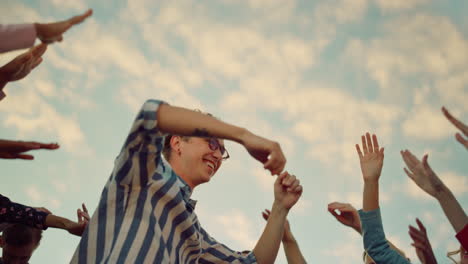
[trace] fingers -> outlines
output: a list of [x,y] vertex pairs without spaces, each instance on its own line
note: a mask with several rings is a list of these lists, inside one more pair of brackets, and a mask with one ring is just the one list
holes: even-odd
[[366,139],[368,152],[371,153],[373,152],[373,147],[370,134],[368,133],[366,133]]
[[280,146],[278,143],[274,142],[268,159],[264,164],[264,168],[270,171],[272,175],[277,175],[283,171],[286,163],[286,159],[284,156]]
[[41,143],[37,143],[39,144],[41,149],[45,149],[54,150],[59,148],[60,146],[59,147],[58,143],[47,143],[49,144]]
[[421,221],[417,218],[416,217],[416,222],[419,228],[419,230],[425,234],[427,233],[426,230],[425,226],[423,225]]
[[467,126],[463,123],[451,115],[449,111],[444,107],[442,107],[442,111],[443,113],[450,122],[456,127],[466,136],[468,136],[468,126]]
[[468,140],[465,140],[461,134],[460,133],[456,133],[455,136],[456,140],[463,145],[468,149]]
[[44,54],[47,49],[48,45],[43,43],[38,45],[37,45],[30,49],[30,53],[35,57],[40,57]]
[[75,16],[67,20],[70,24],[71,26],[74,25],[81,23],[87,18],[92,15],[93,11],[92,9],[88,9],[85,13],[81,15]]
[[378,142],[377,137],[374,133],[372,136],[373,146],[373,152],[377,153],[378,151],[379,153],[379,146]]
[[423,156],[422,164],[423,164],[424,169],[428,175],[436,176],[434,172],[430,166],[429,165],[427,160],[428,158],[428,154],[427,154]]
[[368,152],[366,141],[364,134],[363,136],[361,136],[362,145],[364,154],[365,156]]
[[34,159],[34,156],[33,155],[23,154],[15,154],[17,155],[13,155],[12,158],[13,159],[17,159],[32,160]]
[[359,158],[362,159],[363,157],[363,155],[360,149],[359,144],[357,144],[355,145]]

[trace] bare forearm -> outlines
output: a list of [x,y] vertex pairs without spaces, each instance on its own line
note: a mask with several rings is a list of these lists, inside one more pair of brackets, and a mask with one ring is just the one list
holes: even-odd
[[449,189],[445,188],[437,197],[437,199],[445,214],[454,229],[457,233],[461,231],[465,226],[468,222],[467,216],[463,209],[455,197]]
[[274,263],[278,252],[283,235],[283,230],[288,210],[283,207],[279,206],[274,203],[269,217],[265,228],[253,251],[257,260],[258,264]]
[[302,254],[298,245],[297,241],[293,238],[294,239],[288,239],[287,241],[283,240],[283,245],[288,264],[305,264],[306,262]]
[[70,224],[72,222],[68,219],[51,214],[48,214],[46,218],[45,225],[48,227],[57,228],[67,230],[67,229]]
[[214,137],[232,140],[242,144],[245,135],[249,133],[246,129],[228,124],[205,114],[178,107],[162,104],[157,112],[158,126],[161,131],[173,134],[188,136]]
[[376,181],[366,181],[364,182],[363,201],[363,210],[367,212],[379,208],[379,187],[378,180]]

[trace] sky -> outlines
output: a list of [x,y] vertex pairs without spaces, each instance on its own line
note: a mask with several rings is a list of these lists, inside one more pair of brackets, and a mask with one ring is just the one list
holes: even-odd
[[[0,104],[0,138],[60,143],[61,149],[53,151],[35,151],[35,161],[0,160],[2,171],[0,193],[19,203],[47,208],[57,215],[75,219],[77,209],[83,201],[93,213],[105,182],[137,112],[146,99],[161,99],[173,105],[210,112],[226,122],[246,128],[259,135],[279,142],[287,158],[286,169],[300,179],[304,189],[303,195],[288,216],[293,232],[307,261],[311,263],[360,263],[363,249],[361,236],[337,222],[327,211],[327,204],[335,201],[351,203],[357,210],[362,207],[362,178],[355,146],[365,132],[375,133],[386,152],[380,184],[382,217],[387,237],[410,257],[413,263],[418,263],[407,229],[419,217],[425,225],[439,263],[449,263],[445,252],[458,249],[453,230],[435,199],[421,191],[404,173],[400,150],[409,149],[419,157],[428,152],[431,166],[452,191],[465,209],[468,202],[467,151],[453,138],[456,130],[442,115],[440,108],[445,105],[459,119],[468,122],[468,4],[465,0],[331,0],[312,1],[288,0],[184,0],[172,1],[130,0],[126,1],[78,0],[2,0],[0,24],[58,21],[93,8],[93,16],[64,35],[64,41],[50,46],[44,55],[42,64],[23,80],[8,84],[5,89],[7,96]],[[272,206],[274,178],[237,143],[225,142],[231,156],[210,182],[195,189],[192,198],[198,200],[196,212],[202,225],[213,237],[236,250],[253,249],[265,225],[260,212]],[[48,229],[30,263],[68,263],[80,239],[60,230]],[[16,51],[0,55],[2,65],[24,51]],[[276,263],[287,263],[281,248]]]

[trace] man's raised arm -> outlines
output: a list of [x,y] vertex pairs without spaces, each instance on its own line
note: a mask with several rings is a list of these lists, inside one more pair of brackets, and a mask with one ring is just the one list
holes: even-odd
[[285,166],[286,160],[279,144],[275,142],[256,135],[243,128],[228,124],[208,115],[183,108],[162,104],[157,111],[158,128],[163,132],[187,136],[212,137],[220,138],[234,141],[244,146],[252,157],[264,164],[264,168],[270,171],[272,175],[281,173]]

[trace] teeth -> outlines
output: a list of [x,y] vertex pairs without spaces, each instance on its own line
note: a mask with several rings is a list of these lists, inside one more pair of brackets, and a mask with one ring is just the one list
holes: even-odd
[[214,170],[215,166],[213,162],[206,160],[205,161],[205,162],[208,166]]

